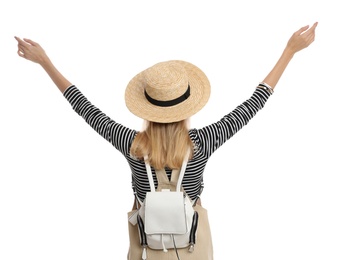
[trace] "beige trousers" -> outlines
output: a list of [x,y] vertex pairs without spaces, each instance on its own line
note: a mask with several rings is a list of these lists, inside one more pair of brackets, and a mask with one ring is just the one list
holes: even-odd
[[[188,251],[188,248],[178,249],[178,253],[181,260],[213,260],[213,248],[211,236],[210,228],[208,220],[207,210],[200,205],[196,204],[194,208],[199,214],[199,220],[197,230],[197,238],[194,250],[192,253]],[[130,244],[127,260],[142,260],[142,255],[143,249],[140,245],[140,242],[138,230],[138,225],[133,225],[128,221],[129,236]],[[161,250],[154,250],[147,247],[147,260],[177,260],[176,251],[173,249],[168,250],[168,252],[164,252]],[[128,212],[128,217],[131,216],[134,211]]]

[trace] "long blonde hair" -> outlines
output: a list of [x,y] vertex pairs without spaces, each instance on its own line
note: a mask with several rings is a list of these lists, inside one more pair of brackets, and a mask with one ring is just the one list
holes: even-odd
[[144,155],[148,155],[149,163],[156,169],[161,169],[165,167],[168,167],[172,169],[177,169],[181,167],[183,161],[187,151],[190,150],[190,159],[193,154],[193,144],[189,136],[187,123],[187,119],[182,121],[170,123],[166,123],[146,122],[145,130],[137,134],[131,146],[131,150],[130,151],[131,155],[139,159],[144,159]]

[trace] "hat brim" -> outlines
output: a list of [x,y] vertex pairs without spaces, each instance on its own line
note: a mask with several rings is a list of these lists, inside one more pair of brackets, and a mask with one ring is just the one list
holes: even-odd
[[209,99],[210,93],[210,84],[208,79],[204,72],[196,66],[188,62],[179,60],[173,61],[176,62],[183,66],[187,73],[190,87],[190,96],[184,101],[176,105],[168,107],[162,107],[154,105],[147,100],[144,94],[144,78],[141,72],[132,78],[128,84],[125,93],[125,100],[127,108],[136,116],[149,121],[162,123],[177,122],[189,118],[203,108]]

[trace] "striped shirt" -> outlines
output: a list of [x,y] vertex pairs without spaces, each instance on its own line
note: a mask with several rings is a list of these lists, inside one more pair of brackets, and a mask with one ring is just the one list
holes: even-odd
[[[194,200],[201,194],[203,186],[203,174],[207,161],[214,152],[253,118],[260,109],[262,109],[270,94],[268,91],[257,87],[252,96],[218,121],[214,123],[199,129],[194,128],[189,130],[189,135],[195,147],[193,158],[188,162],[183,180],[182,185],[189,197]],[[137,133],[137,131],[124,126],[114,121],[89,102],[85,96],[72,84],[64,93],[65,98],[69,101],[74,110],[98,133],[115,147],[119,151],[124,155],[130,167],[134,191],[136,192],[140,200],[144,200],[147,191],[151,191],[144,162],[136,159],[130,156],[130,148],[133,140]],[[155,183],[155,187],[157,187],[157,181],[154,169],[152,169],[153,178]],[[170,180],[171,173],[171,169],[165,169]]]

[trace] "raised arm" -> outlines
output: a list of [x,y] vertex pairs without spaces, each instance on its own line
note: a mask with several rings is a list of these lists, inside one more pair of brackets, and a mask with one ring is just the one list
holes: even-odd
[[79,115],[98,133],[109,142],[117,149],[125,155],[129,154],[129,148],[136,133],[137,132],[124,126],[116,122],[105,114],[91,103],[80,91],[57,70],[41,46],[37,43],[28,39],[22,39],[15,37],[18,43],[18,50],[17,52],[19,56],[26,59],[39,64],[48,74],[52,80],[72,106],[75,112]]
[[18,50],[17,52],[19,56],[26,59],[39,64],[47,73],[52,80],[62,93],[70,86],[72,85],[71,82],[66,79],[57,69],[53,64],[42,47],[37,43],[31,40],[25,38],[21,39],[19,37],[15,37],[18,43]]
[[290,61],[297,52],[309,46],[314,41],[315,35],[315,28],[317,27],[317,23],[315,23],[309,30],[309,26],[302,27],[291,36],[286,46],[279,59],[263,81],[261,87],[256,89],[250,99],[248,99],[231,112],[226,115],[219,121],[203,128],[194,133],[194,138],[198,139],[197,143],[202,144],[204,155],[209,156],[218,148],[235,134],[253,118],[259,110],[261,110],[278,82]]
[[282,54],[277,62],[273,68],[263,81],[266,85],[273,89],[274,89],[286,68],[293,57],[296,53],[303,49],[307,47],[314,41],[315,37],[315,30],[318,24],[316,21],[310,29],[308,25],[301,28],[297,31],[293,33],[286,46]]

